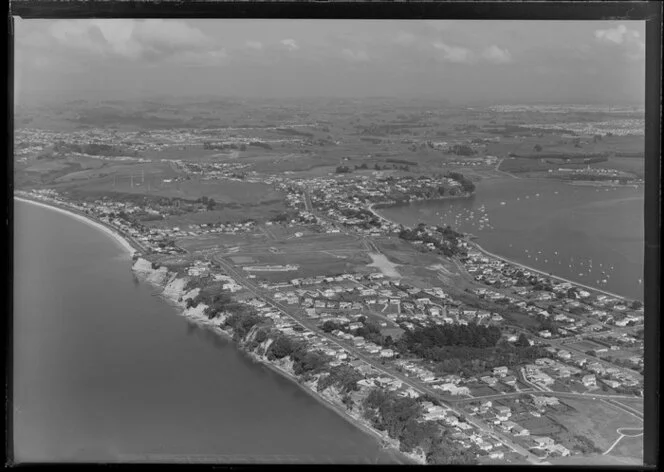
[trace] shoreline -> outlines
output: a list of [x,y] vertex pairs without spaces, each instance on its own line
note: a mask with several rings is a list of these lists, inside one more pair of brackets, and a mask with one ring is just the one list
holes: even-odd
[[[548,273],[542,270],[533,268],[499,255],[493,253],[485,249],[477,243],[469,240],[469,244],[473,245],[477,250],[489,256],[500,260],[506,263],[537,273],[546,277],[573,284],[573,285],[581,287],[591,291],[600,293],[622,300],[630,300],[630,298],[620,295],[598,288],[586,285],[582,283],[562,277]],[[376,215],[392,224],[399,224],[379,214],[373,208],[369,209],[376,214]]]
[[[298,378],[278,365],[273,363],[253,352],[245,350],[241,344],[233,340],[233,335],[210,320],[196,316],[188,316],[187,311],[181,303],[159,292],[160,297],[170,305],[177,309],[180,316],[202,328],[206,329],[233,344],[235,348],[254,362],[269,369],[292,383],[323,406],[332,410],[355,428],[366,434],[376,441],[381,450],[386,450],[400,460],[397,464],[420,464],[417,460],[407,454],[400,451],[397,447],[387,444],[385,439],[382,435],[351,415],[341,406],[336,404],[304,383],[300,382]],[[142,277],[141,281],[162,289],[163,287]]]
[[302,390],[322,405],[332,410],[347,421],[354,427],[362,431],[376,440],[382,450],[389,450],[391,454],[397,455],[415,464],[419,464],[415,460],[400,451],[393,446],[385,445],[385,438],[378,432],[365,425],[348,413],[345,409],[329,400],[306,385],[302,383],[294,376],[278,365],[270,363],[254,353],[250,353],[243,351],[246,354],[253,360],[294,383]]
[[70,209],[66,209],[54,204],[41,202],[26,198],[17,196],[13,199],[23,202],[35,205],[61,213],[77,220],[91,227],[93,227],[101,231],[111,238],[131,256],[132,256],[139,251],[131,244],[132,243],[117,231],[89,216],[85,216]]
[[[350,415],[344,409],[300,382],[297,378],[282,368],[263,359],[258,356],[243,349],[239,344],[234,342],[230,334],[211,322],[206,323],[194,317],[186,316],[186,311],[181,304],[160,293],[162,299],[179,310],[179,315],[192,322],[234,343],[236,348],[253,360],[285,378],[295,384],[303,391],[313,398],[320,404],[330,409],[343,418],[354,427],[373,438],[378,444],[382,450],[388,450],[397,457],[403,460],[397,462],[402,465],[405,460],[418,465],[416,460],[403,453],[394,447],[385,445],[385,440],[380,434]],[[132,256],[140,251],[134,248],[131,243],[115,230],[91,218],[53,204],[44,203],[21,197],[13,196],[16,200],[29,203],[61,213],[99,230],[107,235]],[[155,286],[162,287],[147,280],[141,280]]]
[[545,272],[541,270],[530,267],[523,264],[492,253],[485,249],[475,242],[471,242],[472,245],[479,251],[489,256],[503,261],[529,271],[537,273],[546,277],[573,284],[595,292],[597,292],[622,300],[628,300],[629,298],[610,292],[583,284],[575,281],[551,274]]

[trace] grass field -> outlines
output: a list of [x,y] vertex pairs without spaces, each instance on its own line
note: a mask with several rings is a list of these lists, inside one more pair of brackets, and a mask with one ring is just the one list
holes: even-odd
[[636,398],[634,399],[625,399],[615,400],[620,403],[635,409],[643,413],[644,405],[643,399]]
[[598,344],[592,341],[588,340],[582,340],[582,341],[566,344],[569,346],[574,349],[578,349],[583,351],[594,350],[599,348],[603,348],[604,346]]
[[554,419],[567,428],[571,433],[585,436],[592,440],[598,448],[605,452],[619,436],[616,429],[630,427],[637,428],[642,427],[643,423],[631,415],[600,401],[570,399],[566,398],[560,402],[572,407],[571,412],[553,415]]
[[591,164],[590,167],[605,168],[611,168],[616,170],[633,174],[637,177],[642,178],[644,177],[645,159],[637,158],[615,157],[611,157],[607,162]]
[[[178,240],[178,244],[185,249],[191,252],[214,249],[223,252],[231,248],[238,248],[238,252],[242,250],[243,246],[251,243],[260,244],[267,244],[268,240],[267,236],[261,233],[257,232],[255,233],[229,234],[214,234],[189,238]],[[181,229],[186,230],[183,226]]]

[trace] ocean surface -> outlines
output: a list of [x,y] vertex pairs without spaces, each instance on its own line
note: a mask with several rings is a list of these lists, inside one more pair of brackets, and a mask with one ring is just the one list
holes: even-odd
[[506,178],[480,181],[475,196],[468,199],[429,201],[378,209],[379,213],[399,223],[410,226],[420,223],[449,225],[453,228],[478,236],[477,242],[486,250],[548,273],[630,298],[643,300],[644,199],[643,187],[601,188],[571,185],[553,181]]
[[243,355],[232,343],[186,320],[171,306],[154,294],[154,288],[133,278],[130,257],[110,237],[66,215],[25,203],[14,203],[14,274],[13,437],[16,461],[82,462],[209,460],[210,456],[231,462],[396,463],[402,459],[380,448],[373,439],[301,390],[297,385]]

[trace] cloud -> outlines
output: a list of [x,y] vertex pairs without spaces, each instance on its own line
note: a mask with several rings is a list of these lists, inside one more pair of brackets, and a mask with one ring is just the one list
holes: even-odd
[[497,64],[503,64],[512,62],[512,57],[508,49],[502,49],[495,45],[492,45],[484,50],[482,54],[483,58],[488,61]]
[[455,46],[450,46],[444,43],[440,42],[433,43],[433,47],[443,52],[442,59],[449,62],[471,64],[475,62],[475,57],[474,53],[470,50],[466,48]]
[[343,49],[342,52],[343,57],[352,62],[366,62],[370,60],[369,56],[366,52],[362,50],[354,51],[350,49]]
[[25,38],[24,45],[37,50],[54,50],[65,55],[72,53],[102,60],[111,59],[119,59],[129,61],[145,61],[149,63],[169,62],[187,65],[208,65],[217,64],[226,57],[225,49],[217,44],[200,30],[180,20],[170,20],[154,19],[142,20],[108,19],[88,19],[84,20],[57,20],[46,29]]
[[261,50],[263,49],[263,45],[261,42],[257,41],[248,41],[244,44],[246,44],[246,47],[257,50]]
[[297,43],[294,39],[284,39],[279,42],[283,45],[289,50],[292,51],[300,49],[299,45]]
[[628,32],[627,28],[622,24],[615,28],[601,29],[595,30],[595,38],[600,41],[611,42],[617,44],[622,44]]
[[628,29],[625,25],[621,24],[614,28],[602,29],[595,30],[594,34],[597,41],[612,46],[620,46],[624,48],[624,53],[627,58],[634,60],[639,60],[645,58],[645,42],[643,41],[639,32],[635,30]]

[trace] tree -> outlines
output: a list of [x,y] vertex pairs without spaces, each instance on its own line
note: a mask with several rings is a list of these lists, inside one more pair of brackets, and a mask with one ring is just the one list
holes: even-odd
[[542,150],[542,146],[540,144],[536,144],[534,147],[534,150],[538,152],[541,152]]
[[526,347],[530,346],[530,343],[527,337],[524,333],[521,333],[515,343],[515,346],[522,347]]
[[279,336],[270,346],[268,353],[268,359],[281,359],[291,354],[295,350],[295,346],[293,342],[289,337],[285,336]]
[[321,327],[322,330],[327,333],[331,332],[340,328],[340,325],[334,322],[335,321],[328,320],[323,323]]

